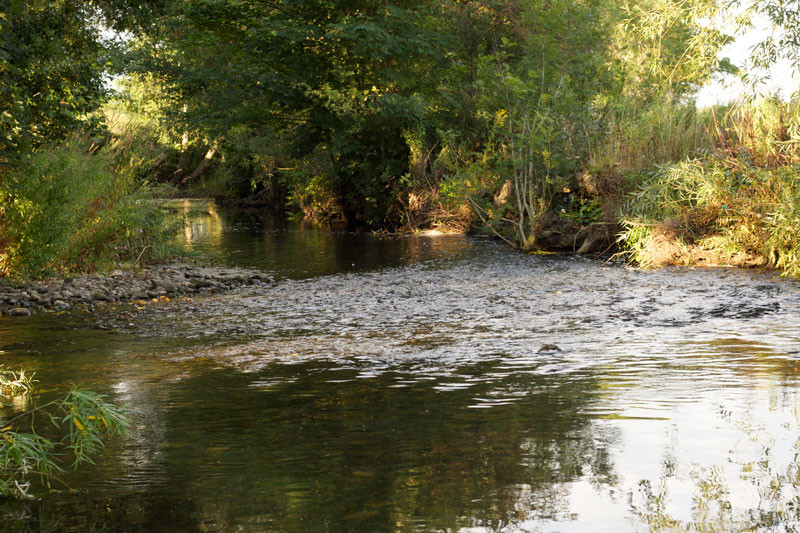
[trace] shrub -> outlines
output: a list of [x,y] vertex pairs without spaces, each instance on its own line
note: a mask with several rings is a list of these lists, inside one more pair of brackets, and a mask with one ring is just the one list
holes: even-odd
[[106,268],[116,263],[160,260],[176,251],[170,243],[173,233],[157,200],[164,191],[154,188],[136,176],[142,161],[131,155],[130,146],[117,139],[100,148],[87,139],[73,138],[60,145],[45,145],[19,164],[7,170],[0,178],[0,275],[22,278],[41,278],[56,272],[91,271]]
[[620,238],[632,260],[644,266],[655,266],[660,262],[651,257],[659,252],[653,248],[659,238],[663,247],[670,236],[684,245],[696,245],[705,249],[712,249],[728,257],[759,255],[792,276],[800,274],[800,197],[800,182],[797,165],[787,165],[774,169],[753,166],[740,157],[709,155],[703,158],[657,167],[623,208],[622,221],[625,230]]

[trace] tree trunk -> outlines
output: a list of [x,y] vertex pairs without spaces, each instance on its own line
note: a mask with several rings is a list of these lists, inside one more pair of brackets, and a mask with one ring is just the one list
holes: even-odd
[[[188,160],[189,136],[188,129],[184,129],[181,140],[181,154],[179,160],[179,168],[177,173],[179,177],[185,177],[187,172],[186,168]],[[182,111],[185,117],[187,110],[187,106],[185,103],[182,108]]]
[[184,184],[189,181],[195,179],[204,173],[209,166],[216,152],[218,146],[218,142],[214,142],[207,152],[203,159],[200,163],[195,169],[192,173],[184,177],[180,182],[180,184]]

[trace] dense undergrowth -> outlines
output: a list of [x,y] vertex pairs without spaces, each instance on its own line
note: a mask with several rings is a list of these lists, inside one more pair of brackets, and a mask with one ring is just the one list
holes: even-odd
[[[102,269],[115,264],[160,260],[169,254],[170,230],[154,199],[166,193],[155,184],[178,188],[182,194],[203,195],[375,231],[407,231],[427,228],[490,233],[517,248],[601,253],[614,250],[643,266],[677,263],[773,265],[797,274],[795,150],[798,140],[798,104],[770,100],[697,110],[692,95],[715,74],[753,76],[718,55],[730,38],[720,27],[743,27],[760,15],[779,36],[760,44],[750,58],[753,67],[767,67],[781,57],[800,66],[800,25],[793,15],[796,2],[764,0],[737,14],[735,2],[708,0],[635,0],[615,2],[552,0],[493,2],[324,0],[276,5],[251,1],[144,1],[12,0],[0,25],[0,275],[32,278],[59,272]],[[103,24],[127,37],[108,40],[101,30]],[[74,137],[74,131],[90,131],[92,142]],[[113,74],[118,91],[109,91],[105,82]]]
[[3,173],[0,183],[0,275],[14,278],[35,279],[58,273],[83,272],[101,270],[121,264],[158,261],[178,252],[172,244],[174,231],[157,201],[167,192],[163,187],[154,187],[142,173],[147,167],[134,144],[134,136],[98,139],[75,136],[64,142],[44,144]]
[[666,264],[703,264],[766,265],[780,268],[792,275],[800,275],[800,166],[800,153],[797,149],[800,120],[797,102],[783,103],[774,99],[766,99],[756,103],[748,103],[717,111],[724,112],[708,131],[712,134],[703,148],[694,154],[640,172],[640,182],[619,213],[623,229],[620,241],[628,258],[643,266],[662,266]]

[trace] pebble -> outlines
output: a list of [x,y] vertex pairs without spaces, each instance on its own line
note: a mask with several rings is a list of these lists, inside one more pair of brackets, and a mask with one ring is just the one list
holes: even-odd
[[539,348],[538,352],[561,352],[562,350],[557,345],[553,344],[544,344]]
[[249,269],[201,266],[178,263],[130,271],[115,270],[105,277],[94,274],[66,278],[62,280],[52,279],[42,283],[31,283],[21,286],[0,285],[0,314],[12,316],[30,316],[37,309],[51,311],[62,311],[79,305],[90,306],[113,301],[131,301],[149,298],[184,296],[226,291],[256,280],[266,283],[273,282],[271,277],[261,272]]

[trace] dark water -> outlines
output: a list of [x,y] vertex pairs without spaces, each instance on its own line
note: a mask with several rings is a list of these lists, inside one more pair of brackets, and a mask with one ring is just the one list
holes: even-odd
[[[0,320],[0,360],[5,367],[35,370],[45,397],[65,390],[72,383],[103,392],[133,408],[134,435],[113,440],[95,465],[63,478],[77,493],[39,491],[42,501],[0,503],[4,530],[47,527],[54,530],[163,531],[794,531],[800,528],[800,284],[767,273],[718,269],[642,272],[582,259],[523,255],[486,240],[454,236],[375,236],[296,227],[270,229],[244,214],[227,214],[209,206],[185,231],[195,249],[218,252],[222,263],[260,267],[280,280],[270,286],[248,287],[228,294],[151,305],[141,310],[124,306],[93,315],[83,313]],[[561,351],[539,351],[544,344],[556,344]]]

